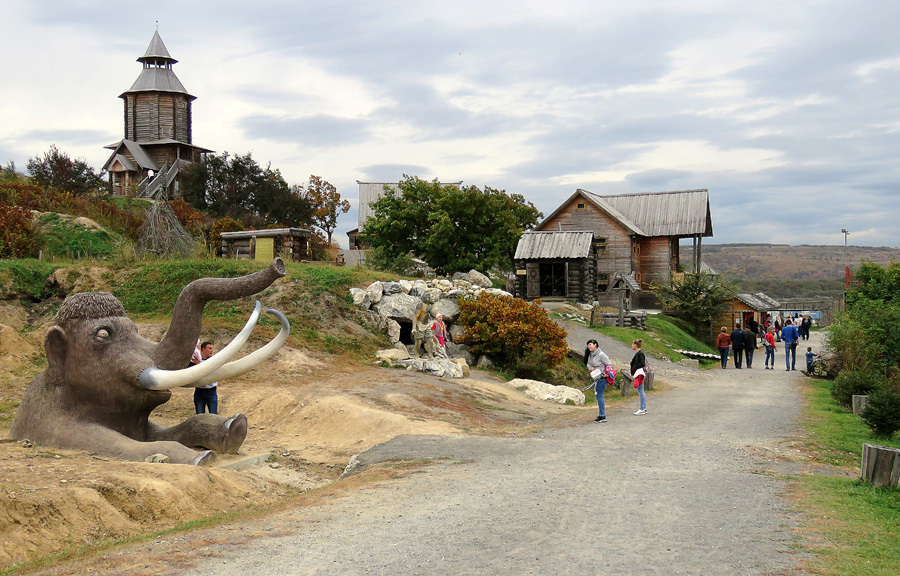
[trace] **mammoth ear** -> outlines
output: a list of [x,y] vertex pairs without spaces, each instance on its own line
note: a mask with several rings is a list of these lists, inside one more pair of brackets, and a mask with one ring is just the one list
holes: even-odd
[[48,370],[52,379],[57,380],[61,378],[66,359],[68,343],[65,331],[61,328],[57,326],[52,326],[45,336],[44,345],[48,360]]

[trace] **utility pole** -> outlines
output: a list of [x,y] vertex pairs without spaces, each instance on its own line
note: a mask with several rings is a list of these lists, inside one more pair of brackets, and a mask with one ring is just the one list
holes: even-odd
[[849,280],[850,274],[849,269],[849,265],[847,253],[847,239],[849,232],[846,228],[841,230],[844,236],[844,253],[845,275],[845,293],[849,286]]

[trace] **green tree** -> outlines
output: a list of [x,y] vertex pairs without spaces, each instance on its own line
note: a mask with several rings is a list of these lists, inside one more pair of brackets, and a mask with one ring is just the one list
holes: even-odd
[[378,250],[387,261],[412,253],[426,260],[431,267],[443,274],[474,268],[484,270],[494,268],[509,269],[518,239],[524,231],[533,228],[542,214],[522,196],[487,187],[482,190],[475,186],[460,187],[440,184],[437,180],[429,182],[405,175],[399,186],[399,193],[386,186],[384,196],[372,203],[374,215],[365,224],[363,240]]
[[732,284],[719,276],[702,273],[687,273],[679,280],[673,280],[669,286],[652,285],[651,291],[660,299],[666,309],[670,309],[675,316],[684,320],[692,326],[697,337],[712,337],[712,323],[728,309],[727,302],[736,295]]
[[87,194],[104,187],[104,180],[82,159],[72,159],[65,153],[59,151],[55,145],[51,145],[50,150],[41,157],[28,158],[27,169],[35,184],[45,188],[53,188],[67,192],[77,196]]
[[340,214],[348,212],[351,204],[346,199],[342,199],[340,194],[334,186],[320,177],[312,174],[309,179],[309,184],[303,192],[301,187],[294,187],[311,205],[315,211],[313,215],[313,223],[324,231],[327,235],[327,244],[330,245],[332,240],[332,234],[337,225],[337,220]]
[[232,156],[227,152],[218,155],[209,156],[203,163],[191,165],[185,172],[183,182],[183,198],[194,208],[205,211],[217,218],[228,216],[244,220],[249,226],[262,227],[269,225],[300,226],[310,224],[314,211],[309,202],[292,190],[277,169],[272,169],[270,165],[263,168],[249,154]]

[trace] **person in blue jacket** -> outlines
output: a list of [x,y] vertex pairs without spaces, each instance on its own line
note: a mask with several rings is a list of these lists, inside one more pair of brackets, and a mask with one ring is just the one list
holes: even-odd
[[781,335],[784,345],[786,356],[786,365],[787,371],[796,370],[796,353],[799,337],[799,333],[797,329],[790,320],[786,320],[784,328],[782,330]]

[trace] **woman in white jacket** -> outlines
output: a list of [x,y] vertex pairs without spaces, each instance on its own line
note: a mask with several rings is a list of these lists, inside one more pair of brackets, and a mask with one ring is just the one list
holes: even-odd
[[587,349],[585,350],[584,361],[589,371],[599,370],[601,374],[597,377],[591,376],[594,381],[594,388],[599,410],[599,416],[593,421],[601,423],[605,423],[607,420],[605,412],[605,400],[604,395],[607,384],[607,378],[605,372],[606,367],[611,364],[608,356],[599,349],[599,345],[595,338],[587,341]]

